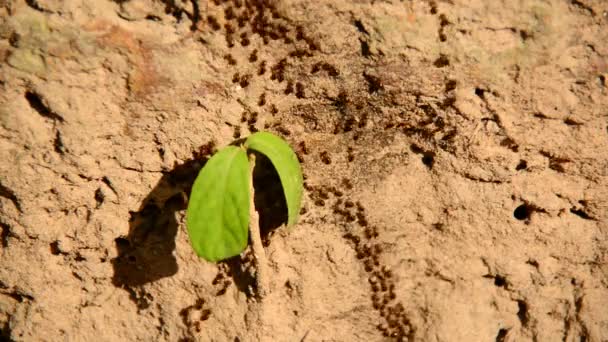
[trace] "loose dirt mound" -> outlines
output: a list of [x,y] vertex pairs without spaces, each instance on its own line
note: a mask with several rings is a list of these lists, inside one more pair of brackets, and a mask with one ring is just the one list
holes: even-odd
[[[303,0],[163,1],[8,0],[0,4],[0,232],[0,340],[142,341],[380,341],[384,339],[426,341],[607,341],[608,332],[608,4],[602,0],[502,1],[307,1]],[[259,129],[274,132],[290,142],[301,158],[306,186],[303,214],[297,227],[274,229],[266,239],[272,279],[270,295],[256,301],[254,272],[250,252],[217,265],[198,259],[190,247],[183,214],[194,177],[214,150]],[[263,226],[276,226],[284,215],[280,205],[262,212]]]

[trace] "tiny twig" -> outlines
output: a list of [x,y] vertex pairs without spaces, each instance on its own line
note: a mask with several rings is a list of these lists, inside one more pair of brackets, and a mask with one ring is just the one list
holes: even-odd
[[252,243],[252,247],[256,263],[256,279],[258,296],[261,301],[268,293],[268,282],[267,284],[268,266],[265,251],[262,243],[259,225],[259,215],[255,208],[254,197],[255,194],[253,180],[253,173],[255,166],[255,155],[251,153],[249,157],[250,163],[250,197],[249,224],[250,236]]

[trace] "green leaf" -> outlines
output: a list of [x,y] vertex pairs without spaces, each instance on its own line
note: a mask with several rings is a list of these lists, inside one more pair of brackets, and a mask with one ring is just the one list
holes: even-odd
[[213,262],[225,259],[239,254],[246,248],[248,241],[249,207],[249,165],[246,152],[242,147],[228,146],[217,153],[208,161],[195,180],[189,200],[186,216],[187,228],[193,248],[200,257]]
[[287,142],[275,135],[265,132],[258,132],[248,137],[245,143],[246,147],[261,153],[270,159],[278,174],[281,182],[288,209],[288,225],[296,224],[299,214],[303,189],[303,181],[301,167],[296,155]]

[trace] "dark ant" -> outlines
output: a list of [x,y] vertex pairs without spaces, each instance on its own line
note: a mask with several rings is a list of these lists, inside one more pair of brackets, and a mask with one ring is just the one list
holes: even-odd
[[245,25],[247,21],[247,18],[245,16],[241,16],[237,18],[237,23],[239,27],[239,28],[243,28]]
[[233,27],[230,23],[226,23],[224,26],[225,29],[227,34],[231,34],[235,33],[235,29]]
[[223,284],[223,287],[217,292],[216,296],[220,296],[225,294],[228,288],[231,284],[231,281],[229,280],[225,280]]
[[250,54],[249,58],[249,62],[253,63],[256,62],[258,58],[257,55],[258,50],[256,49],[255,48],[251,54]]
[[277,131],[282,134],[286,136],[289,136],[291,133],[288,129],[280,125],[279,124],[276,128]]
[[304,92],[304,86],[299,82],[297,82],[296,85],[296,92],[295,94],[297,98],[301,99],[305,97]]
[[224,12],[225,14],[225,18],[226,20],[230,20],[234,18],[234,12],[232,7],[227,7]]
[[251,112],[251,116],[248,121],[248,124],[251,125],[255,124],[257,122],[258,114],[257,112],[253,112],[252,114]]
[[352,147],[348,147],[347,150],[347,158],[349,162],[350,162],[354,161],[354,157],[355,158],[353,153],[353,149]]
[[218,273],[214,279],[213,278],[212,284],[215,285],[216,285],[223,279],[224,275],[222,273]]
[[286,90],[285,88],[284,94],[287,95],[291,94],[293,91],[293,82],[290,80],[288,80],[287,83]]
[[345,178],[342,181],[343,184],[347,190],[352,190],[353,187],[352,183],[349,179]]
[[357,210],[360,212],[364,212],[365,210],[363,206],[360,201],[358,201],[356,202]]
[[309,152],[304,141],[301,141],[298,145],[299,150],[306,155],[310,154],[309,153]]
[[338,70],[332,65],[328,63],[323,63],[323,69],[328,72],[328,75],[334,77],[338,76],[340,74]]
[[210,27],[215,31],[219,30],[221,27],[217,21],[215,17],[212,16],[208,16],[207,19],[208,23],[212,26]]
[[258,75],[263,75],[265,73],[266,69],[266,61],[262,61],[260,64],[258,71]]
[[297,49],[289,53],[289,56],[292,57],[298,58],[307,57],[311,57],[312,55],[312,54],[304,50],[299,50]]
[[239,85],[243,88],[247,87],[249,84],[250,78],[251,80],[251,75],[244,75],[241,79],[239,83]]
[[296,40],[301,40],[305,39],[302,26],[297,26],[296,29]]
[[230,48],[234,47],[234,39],[232,35],[230,34],[226,34],[225,38],[227,43],[227,46]]
[[379,266],[380,264],[380,263],[379,259],[377,255],[373,255],[372,258],[373,262],[375,266]]
[[[380,254],[382,251],[382,249],[380,245],[375,245],[374,248],[374,253],[376,254]],[[376,228],[375,227],[371,229],[374,230],[374,233]]]
[[279,24],[278,27],[277,26],[279,32],[284,35],[288,33],[289,33],[289,28],[281,24]]
[[197,159],[207,158],[210,155],[214,153],[215,149],[215,143],[214,141],[210,141],[200,147],[198,153],[193,153],[194,158]]
[[319,48],[318,47],[317,43],[316,43],[310,39],[308,41],[307,39],[308,46],[309,44],[309,49],[313,51],[315,51]]
[[390,300],[388,296],[388,295],[385,294],[383,297],[383,302],[384,304],[388,304]]
[[201,314],[200,320],[202,321],[206,321],[211,315],[211,311],[210,309],[206,309],[202,311]]
[[226,59],[229,65],[236,65],[237,63],[237,61],[231,56],[233,55],[227,54],[224,57],[224,59]]
[[392,328],[396,328],[398,326],[398,322],[392,317],[389,317],[387,320],[388,325]]
[[370,244],[365,243],[362,248],[363,248],[363,250],[366,255],[366,256],[370,256],[371,254],[371,249],[369,245]]
[[[367,227],[368,225],[368,224],[367,220],[363,217],[364,218],[359,218],[358,221],[359,225],[363,227]],[[369,237],[368,238],[368,239],[372,237],[371,236]]]
[[321,197],[323,199],[329,199],[329,195],[328,191],[324,188],[322,188],[318,190],[319,197]]
[[359,221],[366,220],[365,216],[361,212],[357,212],[356,215],[356,216]]

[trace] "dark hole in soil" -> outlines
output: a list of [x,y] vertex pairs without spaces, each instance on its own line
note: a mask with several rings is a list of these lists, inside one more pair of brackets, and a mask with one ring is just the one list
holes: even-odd
[[447,66],[451,65],[450,64],[449,58],[445,55],[442,54],[442,55],[435,60],[434,63],[433,63],[435,67],[441,68]]
[[523,41],[524,39],[524,41],[529,39],[532,38],[533,35],[528,32],[524,30],[520,30],[520,36]]
[[371,52],[368,42],[362,39],[360,39],[361,53],[364,57],[368,58],[372,55]]
[[457,81],[453,80],[449,80],[446,82],[445,89],[446,92],[449,91],[456,89],[457,85]]
[[517,171],[524,170],[527,168],[527,161],[525,160],[520,160],[520,161],[516,167],[516,169]]
[[369,34],[369,33],[366,29],[361,21],[362,20],[357,19],[355,21],[354,19],[354,24],[357,29],[360,33]]
[[589,220],[593,220],[593,218],[583,210],[582,209],[578,209],[574,207],[570,209],[570,212],[584,219]]
[[527,304],[526,302],[522,300],[518,300],[518,311],[517,315],[519,319],[523,326],[526,326],[528,321],[528,309]]
[[504,287],[506,284],[506,278],[502,276],[498,275],[497,274],[494,278],[494,282],[495,286],[502,287]]
[[497,342],[504,342],[508,332],[508,329],[500,329],[498,332],[498,333],[495,340]]
[[530,207],[526,204],[522,204],[515,209],[513,214],[516,219],[520,220],[524,220],[529,219],[532,211]]
[[55,113],[49,108],[47,106],[43,101],[39,94],[31,91],[26,91],[25,97],[31,107],[42,116],[50,119],[57,120],[63,122],[63,118],[56,113]]
[[422,161],[424,165],[425,165],[430,169],[433,167],[434,163],[434,159],[435,153],[433,152],[426,152],[424,153],[423,154]]
[[6,224],[0,222],[0,245],[4,248],[8,247],[8,242],[10,234],[10,227]]
[[57,241],[53,241],[55,242],[50,243],[50,250],[52,255],[58,255],[62,254],[62,252],[59,247],[59,242]]

